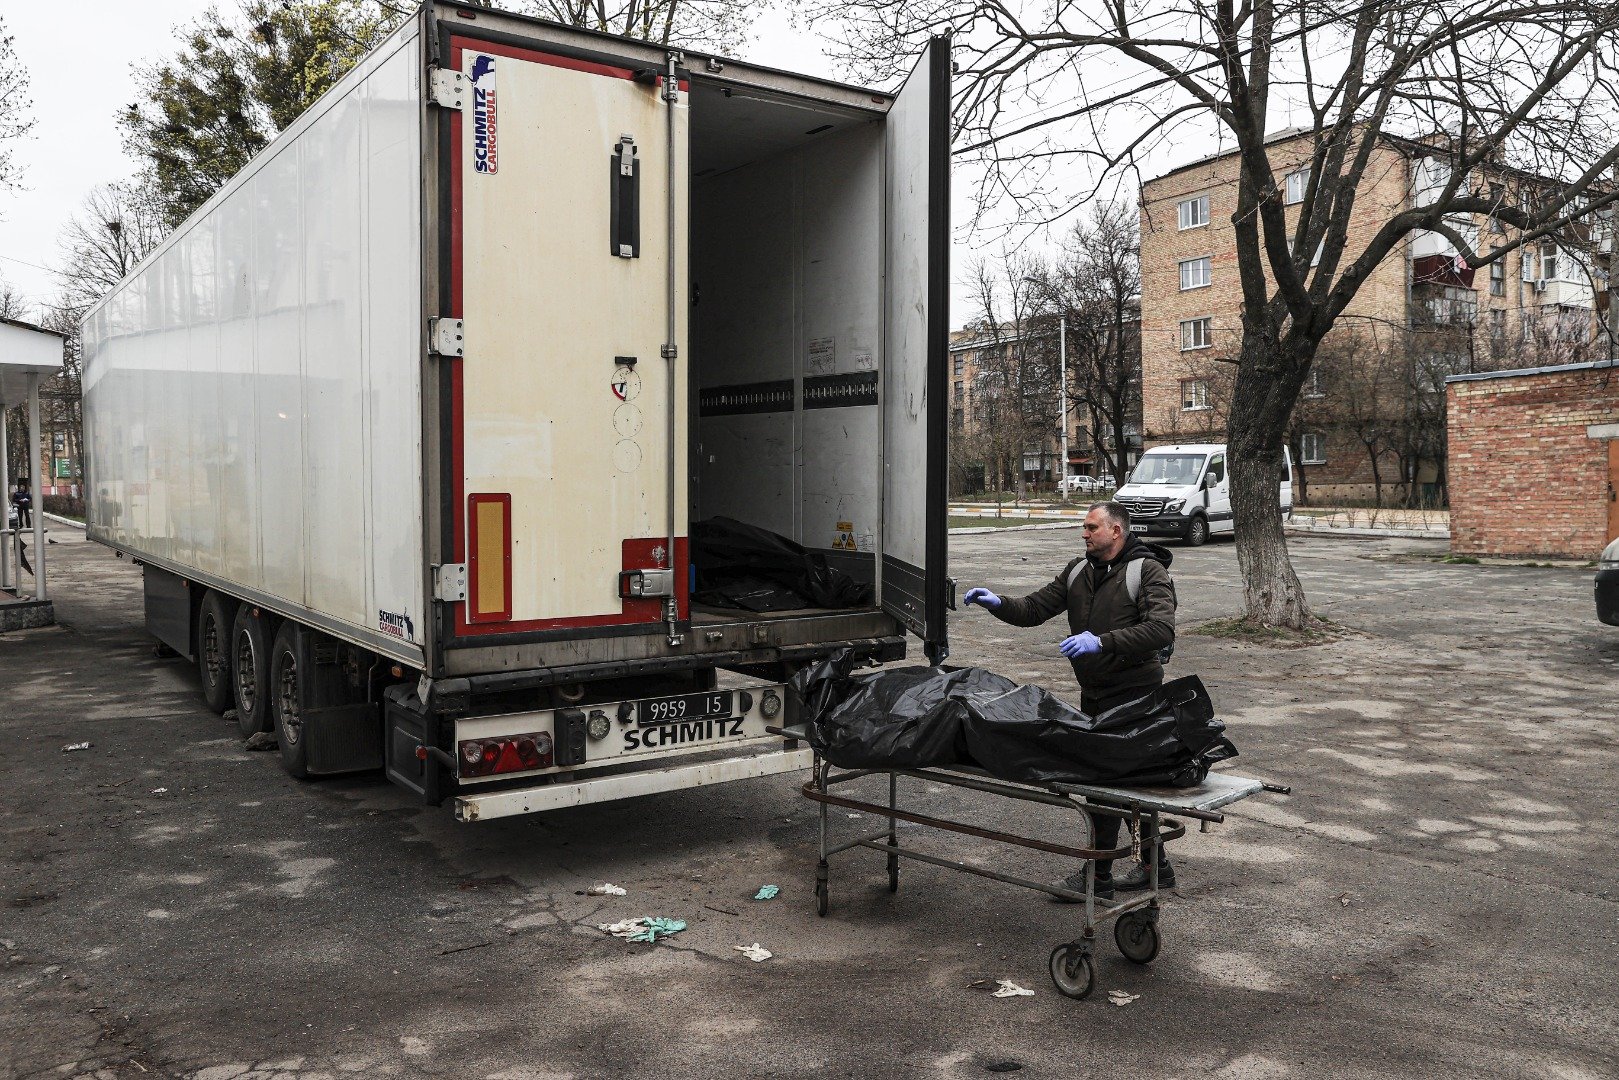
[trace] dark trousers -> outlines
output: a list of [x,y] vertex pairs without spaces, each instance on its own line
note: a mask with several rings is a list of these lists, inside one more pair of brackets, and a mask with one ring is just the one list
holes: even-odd
[[31,513],[31,506],[20,504],[18,506],[19,528],[27,528],[32,526]]
[[[1086,714],[1094,716],[1126,702],[1141,697],[1153,688],[1138,687],[1119,693],[1103,695],[1081,690],[1081,708]],[[1089,814],[1093,827],[1096,848],[1101,849],[1118,847],[1123,819],[1112,815]],[[1100,879],[1111,878],[1112,860],[1097,860],[1096,865],[1096,876]],[[1160,870],[1169,865],[1161,847],[1157,853]]]

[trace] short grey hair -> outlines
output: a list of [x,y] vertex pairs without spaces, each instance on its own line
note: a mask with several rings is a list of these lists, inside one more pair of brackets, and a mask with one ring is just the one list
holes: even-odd
[[1101,510],[1108,519],[1123,530],[1128,531],[1130,523],[1130,516],[1128,510],[1120,502],[1110,500],[1093,503],[1088,510]]

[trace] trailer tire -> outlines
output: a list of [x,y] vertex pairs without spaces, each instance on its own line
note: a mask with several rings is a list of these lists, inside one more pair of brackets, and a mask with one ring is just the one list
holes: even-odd
[[196,649],[198,667],[204,699],[210,709],[217,714],[222,714],[231,707],[234,695],[229,662],[229,647],[236,609],[235,601],[210,589],[204,599],[198,616]]
[[288,774],[299,779],[308,779],[306,726],[303,716],[303,697],[300,686],[298,626],[289,621],[282,624],[276,636],[270,655],[268,687],[268,698],[282,763]]
[[238,608],[231,635],[229,655],[232,687],[236,704],[238,728],[244,738],[272,729],[269,664],[271,649],[268,616],[247,603]]

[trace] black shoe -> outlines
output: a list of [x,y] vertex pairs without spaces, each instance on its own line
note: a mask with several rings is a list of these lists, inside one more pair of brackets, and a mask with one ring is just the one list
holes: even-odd
[[[1140,891],[1150,888],[1150,879],[1148,866],[1138,863],[1128,871],[1114,879],[1111,886],[1121,891]],[[1167,861],[1159,863],[1158,882],[1160,890],[1174,888],[1176,884],[1175,874],[1171,865]]]
[[[1095,879],[1093,895],[1098,901],[1113,901],[1115,885],[1112,878],[1099,876]],[[1058,887],[1081,893],[1085,890],[1084,872],[1080,871],[1070,875],[1056,883]],[[1053,901],[1064,903],[1081,903],[1083,899],[1058,896],[1052,896]]]

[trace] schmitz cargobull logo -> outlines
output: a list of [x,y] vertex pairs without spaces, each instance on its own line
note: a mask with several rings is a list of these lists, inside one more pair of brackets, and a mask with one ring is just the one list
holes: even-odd
[[476,55],[473,60],[470,76],[473,88],[473,154],[475,171],[486,174],[497,173],[498,121],[495,64],[495,58],[487,55]]

